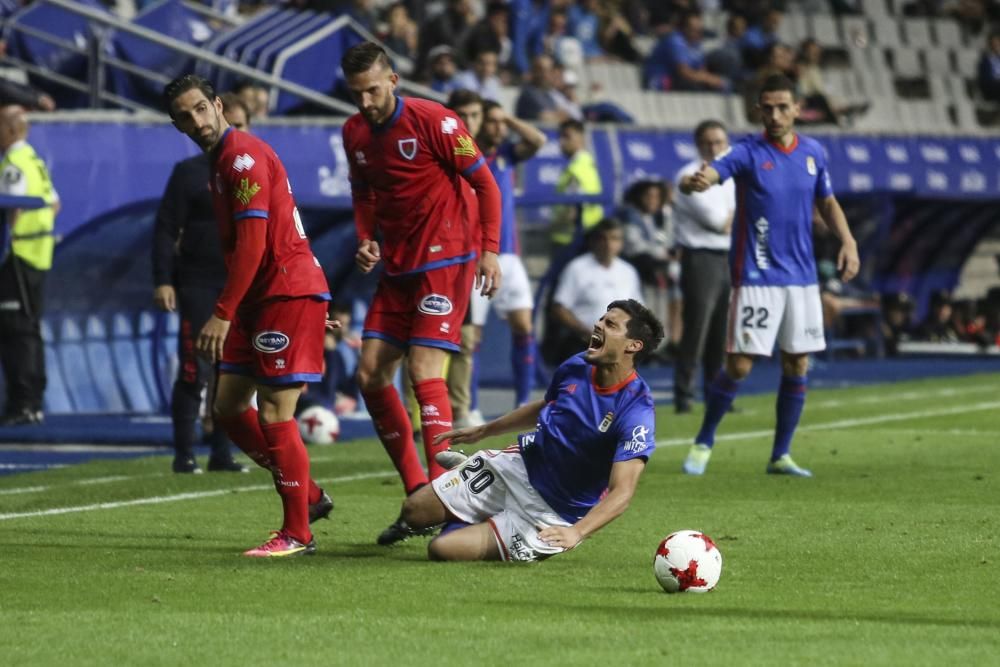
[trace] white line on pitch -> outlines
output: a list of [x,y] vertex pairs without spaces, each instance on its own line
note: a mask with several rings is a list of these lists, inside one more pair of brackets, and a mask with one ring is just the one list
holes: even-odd
[[[1000,402],[985,402],[968,405],[926,411],[903,413],[896,413],[865,418],[847,419],[817,424],[810,424],[798,427],[797,432],[802,432],[861,426],[905,420],[954,415],[1000,408]],[[742,440],[773,435],[773,429],[760,430],[717,435],[715,440],[720,441]],[[694,438],[673,438],[657,441],[657,447],[678,446],[690,445]]]
[[[56,484],[25,487],[17,487],[6,489],[0,489],[0,496],[42,492],[51,490],[55,488],[63,488],[70,485],[85,486],[97,485],[144,478],[159,477],[165,476],[166,473],[149,473],[151,474],[131,475],[119,475],[99,477],[74,480],[70,480]],[[60,467],[65,466],[48,466],[45,468]]]
[[[184,493],[165,496],[159,496],[120,501],[97,503],[86,505],[65,507],[25,512],[0,514],[0,521],[83,512],[114,509],[143,505],[154,505],[187,500],[221,496],[236,492],[247,492],[269,490],[275,489],[273,484],[258,485]],[[367,479],[395,476],[397,471],[380,471],[326,479],[317,481],[328,483],[343,483]]]
[[[1000,387],[990,384],[964,387],[951,387],[925,391],[916,390],[893,393],[891,397],[892,402],[920,400],[931,398],[948,398],[971,394],[980,394],[997,391]],[[879,393],[870,396],[852,399],[840,399],[834,398],[812,401],[808,402],[809,409],[819,409],[836,408],[854,405],[861,405],[880,404],[886,402],[886,395]],[[858,390],[863,387],[853,387]]]

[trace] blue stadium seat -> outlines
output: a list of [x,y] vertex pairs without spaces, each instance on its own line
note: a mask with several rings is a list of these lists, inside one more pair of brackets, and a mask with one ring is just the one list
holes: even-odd
[[107,412],[106,406],[98,392],[87,358],[83,334],[79,323],[71,316],[64,316],[60,324],[58,348],[58,355],[64,374],[66,388],[78,413],[94,413]]
[[74,407],[66,386],[59,357],[55,348],[52,325],[48,319],[43,319],[41,323],[41,333],[44,344],[47,384],[44,399],[44,411],[49,414],[64,414],[74,412]]
[[84,348],[94,383],[95,390],[104,407],[104,412],[119,413],[126,412],[126,404],[115,370],[107,332],[107,328],[102,318],[96,315],[89,315],[86,320]]
[[112,317],[111,351],[120,385],[122,386],[129,409],[134,412],[157,412],[159,400],[153,398],[155,394],[147,383],[147,378],[142,368],[142,362],[137,349],[134,332],[130,315],[125,313],[115,313]]
[[[271,15],[267,19],[255,23],[252,29],[242,31],[230,41],[219,54],[231,61],[238,61],[243,49],[263,36],[284,32],[283,26],[291,22],[295,22],[299,20],[300,13],[292,10],[282,10]],[[219,71],[216,77],[216,90],[227,90],[235,85],[239,77],[229,72]]]
[[[207,49],[219,55],[223,54],[232,42],[243,37],[247,34],[256,31],[260,25],[269,23],[274,17],[282,11],[275,7],[270,7],[257,13],[243,24],[231,30],[218,33],[202,46]],[[205,62],[196,63],[195,73],[216,82],[219,74],[215,67]]]
[[[309,39],[283,49],[275,58],[272,74],[276,76],[323,93],[329,93],[335,89],[340,75],[338,67],[330,67],[328,63],[338,63],[345,52],[365,39],[352,28],[345,26],[336,27],[331,24],[315,32]],[[284,114],[300,106],[302,102],[300,97],[279,90],[271,110],[278,114]]]

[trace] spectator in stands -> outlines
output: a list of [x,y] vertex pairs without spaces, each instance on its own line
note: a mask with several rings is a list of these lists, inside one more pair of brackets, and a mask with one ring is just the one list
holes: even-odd
[[236,94],[243,103],[249,112],[251,121],[255,121],[265,117],[269,114],[269,108],[270,96],[268,88],[258,82],[251,80],[243,80],[236,85],[232,92]]
[[987,43],[987,47],[981,56],[978,66],[978,85],[983,99],[990,102],[1000,103],[1000,28],[990,33]]
[[[694,392],[694,373],[700,363],[702,368],[703,386],[705,391],[723,366],[730,292],[730,281],[728,261],[732,223],[736,202],[734,183],[731,179],[702,193],[676,194],[674,207],[677,239],[681,256],[680,283],[683,301],[683,328],[674,371],[674,406],[677,413],[690,413]],[[729,150],[729,139],[725,128],[720,121],[705,120],[694,129],[694,140],[699,155],[680,169],[674,179],[677,184]]]
[[560,276],[553,298],[552,309],[553,320],[561,326],[558,348],[560,356],[565,359],[587,348],[593,326],[586,323],[596,321],[593,315],[602,316],[609,299],[633,299],[643,303],[639,276],[634,267],[619,257],[624,244],[624,232],[620,222],[612,218],[605,218],[592,228],[587,236],[590,251],[576,258],[567,265]]
[[624,224],[624,245],[622,257],[636,268],[643,284],[653,288],[657,295],[657,306],[653,311],[667,316],[665,320],[670,331],[669,342],[676,344],[680,338],[681,295],[679,289],[680,267],[675,245],[672,205],[673,192],[669,184],[660,180],[641,180],[631,185],[625,193],[624,204],[615,215]]
[[563,96],[556,98],[559,110],[564,112],[570,119],[583,120],[584,114],[578,95],[580,78],[575,69],[566,68],[560,65],[556,65],[553,72],[555,83],[555,90]]
[[800,122],[827,123],[842,125],[848,125],[857,114],[863,113],[870,107],[867,103],[856,105],[838,105],[827,90],[823,77],[821,65],[823,49],[815,39],[809,38],[801,41],[795,69],[797,83],[801,102],[801,113]]
[[750,26],[742,36],[742,45],[747,58],[751,66],[758,66],[764,62],[769,47],[779,41],[778,33],[783,17],[782,13],[779,9],[771,7],[764,15],[759,23]]
[[708,71],[702,47],[703,31],[703,20],[698,12],[692,11],[683,15],[679,28],[662,37],[646,61],[644,69],[644,80],[648,88],[655,90],[703,91],[727,92],[730,86],[727,80]]
[[455,89],[461,89],[470,90],[477,93],[483,100],[498,101],[501,93],[501,83],[497,74],[498,68],[499,54],[493,47],[486,45],[475,54],[471,69],[460,72],[454,78]]
[[418,53],[418,43],[419,29],[417,25],[411,18],[404,2],[395,2],[387,8],[384,15],[385,19],[386,29],[382,36],[382,40],[387,47],[396,53],[412,60],[416,60]]
[[528,83],[523,86],[516,104],[516,116],[528,120],[555,123],[582,117],[572,114],[572,106],[563,93],[558,90],[560,72],[556,67],[552,57],[543,54],[535,57],[532,62]]
[[882,299],[882,331],[886,352],[890,356],[897,356],[899,344],[912,339],[912,326],[911,321],[913,306],[910,296],[904,292],[891,294]]
[[459,87],[456,81],[456,65],[452,47],[445,45],[439,45],[429,52],[427,58],[429,66],[429,79],[428,84],[433,90],[446,95]]
[[[557,181],[557,192],[564,194],[597,195],[603,192],[601,179],[594,156],[586,149],[585,129],[582,122],[575,120],[567,120],[559,125],[559,147],[563,155],[568,161],[567,165]],[[553,258],[557,257],[573,242],[577,232],[579,217],[581,229],[585,232],[599,223],[604,216],[603,205],[595,203],[589,203],[578,207],[574,205],[561,205],[553,208],[550,234]],[[589,322],[592,318],[584,318],[583,322]],[[614,255],[620,254],[620,248]]]
[[448,0],[446,8],[422,24],[419,37],[419,49],[421,56],[418,65],[418,71],[429,68],[431,50],[439,46],[445,45],[451,47],[454,55],[454,50],[465,45],[476,21],[472,0]]
[[0,223],[10,225],[11,246],[0,266],[0,356],[6,388],[6,406],[0,421],[1,425],[40,424],[44,418],[42,409],[46,380],[44,347],[41,335],[41,322],[45,277],[52,264],[54,244],[54,221],[59,209],[59,198],[45,164],[28,142],[29,123],[24,108],[8,104],[0,109],[0,152],[3,156],[0,166],[0,193],[7,195],[40,197],[48,206],[33,210],[7,211]]
[[580,68],[584,62],[584,49],[582,44],[570,31],[569,12],[564,8],[552,8],[549,13],[545,32],[538,35],[532,45],[531,51],[533,55],[545,54],[549,55],[562,65],[573,68]]
[[633,41],[635,30],[622,12],[621,3],[617,3],[599,0],[588,0],[588,4],[599,19],[599,43],[604,52],[611,57],[620,59],[626,62],[639,64],[643,57],[636,47]]
[[725,40],[719,48],[707,54],[706,59],[706,65],[710,71],[731,81],[733,88],[739,88],[746,76],[746,67],[743,51],[743,36],[747,29],[746,18],[738,14],[733,14],[727,19]]
[[600,43],[601,36],[600,31],[600,17],[601,7],[605,4],[605,0],[580,0],[577,4],[570,7],[569,12],[570,23],[569,28],[570,34],[579,42],[586,60],[600,59],[605,55]]
[[[178,312],[180,320],[178,340],[178,369],[171,396],[171,417],[173,428],[174,458],[171,469],[176,473],[199,474],[203,471],[194,456],[195,428],[202,405],[202,395],[208,387],[207,399],[210,406],[214,399],[216,369],[196,353],[196,339],[202,327],[209,319],[226,280],[226,272],[210,193],[204,184],[211,180],[209,153],[200,153],[176,164],[167,183],[155,220],[152,253],[154,291],[153,302],[157,309],[167,312]],[[205,439],[211,447],[208,471],[249,472],[246,467],[233,460],[230,442],[222,428],[216,428],[206,429]],[[234,92],[221,95],[225,119],[236,130],[249,131],[249,109]]]
[[0,106],[15,105],[31,110],[40,111],[52,111],[56,110],[56,104],[51,96],[28,85],[23,84],[4,78],[0,78]]
[[487,5],[485,17],[474,27],[467,37],[464,50],[465,56],[468,60],[473,60],[477,51],[487,45],[498,53],[498,65],[501,76],[504,80],[508,80],[517,69],[514,57],[513,43],[510,37],[510,9],[504,0],[491,0]]
[[931,295],[928,313],[916,332],[916,339],[924,341],[945,343],[958,342],[961,338],[961,333],[955,330],[952,318],[952,306],[950,293],[946,290],[938,290]]
[[[767,50],[766,62],[757,71],[753,79],[744,87],[747,118],[754,123],[762,122],[758,105],[759,92],[764,82],[774,75],[784,75],[794,82],[796,75],[794,53],[792,49],[783,43],[775,42]],[[807,123],[809,119],[805,119]]]

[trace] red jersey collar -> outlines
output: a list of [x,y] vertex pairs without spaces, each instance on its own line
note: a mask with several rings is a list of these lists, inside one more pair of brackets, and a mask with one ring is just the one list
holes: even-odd
[[798,135],[796,133],[793,137],[793,141],[787,147],[782,144],[771,139],[765,131],[763,134],[764,139],[770,144],[783,153],[787,155],[792,153],[797,148],[799,141]]
[[624,379],[618,383],[609,387],[602,387],[597,384],[596,379],[596,367],[592,366],[591,369],[591,383],[594,389],[598,394],[605,395],[616,393],[622,389],[637,378],[637,372],[635,369]]

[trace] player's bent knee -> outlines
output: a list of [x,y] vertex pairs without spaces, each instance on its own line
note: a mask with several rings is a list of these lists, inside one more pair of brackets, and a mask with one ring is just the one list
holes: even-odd
[[426,485],[407,497],[403,504],[402,515],[407,524],[415,528],[424,528],[440,524],[446,520],[447,516],[444,506],[430,485]]

